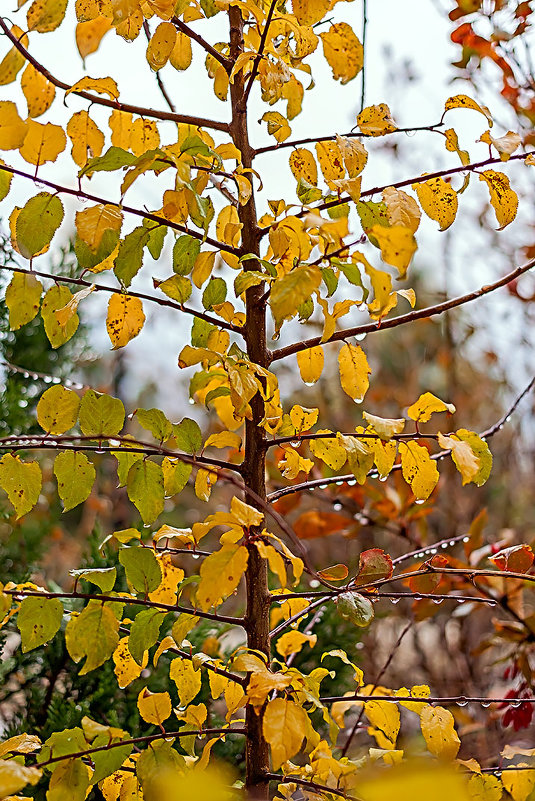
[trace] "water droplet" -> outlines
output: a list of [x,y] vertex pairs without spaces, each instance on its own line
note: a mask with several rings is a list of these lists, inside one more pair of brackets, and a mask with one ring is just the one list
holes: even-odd
[[310,582],[310,587],[314,589],[318,588],[320,586],[320,582],[316,579],[312,579]]
[[424,552],[420,552],[416,555],[417,557],[418,558],[423,558],[424,556]]
[[354,401],[357,404],[362,404],[363,400],[363,398],[355,398]]
[[423,596],[421,595],[414,595],[413,600],[415,601],[419,601],[423,600]]
[[104,454],[105,452],[106,451],[102,448],[96,448],[94,452],[97,454]]
[[309,386],[307,387],[313,386],[315,382],[304,382],[305,386]]
[[73,386],[73,382],[69,379],[67,379],[64,381],[64,385],[67,387],[69,387]]
[[43,379],[45,384],[46,382],[47,384],[52,383],[52,377],[47,375],[46,377],[45,375]]
[[30,376],[30,374],[29,373],[25,371],[23,374],[24,379],[25,378],[29,378]]
[[468,701],[464,698],[458,698],[460,699],[456,702],[457,704],[457,706],[462,707],[466,706],[468,703]]
[[446,549],[448,546],[448,544],[446,543],[441,543],[441,547],[442,549]]
[[467,599],[465,598],[455,598],[455,599],[459,605],[466,603]]
[[151,524],[147,523],[143,525],[144,530],[145,529],[149,529],[151,526]]
[[313,486],[309,488],[310,493],[311,492],[315,491],[316,487],[314,486]]
[[299,440],[294,440],[290,441],[291,448],[297,448],[301,445],[301,441]]
[[333,509],[336,511],[341,511],[343,507],[343,505],[339,502],[337,502],[333,504]]
[[345,481],[336,481],[335,484],[337,486],[343,486],[344,482]]
[[436,548],[433,548],[428,551],[429,554],[434,555],[438,552]]
[[317,487],[321,490],[327,489],[328,485],[329,484],[321,484]]
[[388,477],[389,476],[380,476],[379,479],[382,482],[386,482]]
[[200,555],[196,554],[192,554],[192,559],[197,560],[200,558]]
[[57,377],[54,377],[53,379],[53,383],[56,384],[57,384],[61,383],[61,379]]
[[347,482],[348,487],[349,486],[355,486],[357,483],[356,479],[352,479]]
[[398,604],[401,599],[398,597],[394,597],[390,599],[390,602],[394,605]]
[[421,505],[425,503],[425,499],[416,499],[415,502],[417,505]]
[[502,771],[500,770],[496,770],[498,771],[493,771],[493,775],[497,778],[501,778],[502,774]]
[[19,407],[24,408],[28,406],[28,401],[23,399],[20,399],[18,403]]
[[512,417],[513,416],[509,415],[505,418],[505,422],[507,423],[511,421]]
[[188,402],[190,405],[194,405],[195,402],[193,398],[189,398],[188,401]]
[[449,544],[450,547],[454,546],[456,544],[456,540],[450,540],[448,544]]
[[363,341],[366,337],[367,335],[365,331],[364,333],[362,333],[354,335],[355,340],[358,341]]
[[465,543],[469,542],[470,541],[470,537],[469,536],[465,536],[464,538],[463,536],[462,542]]
[[444,599],[442,598],[433,598],[432,600],[434,604],[438,605],[442,604],[442,603]]
[[497,603],[495,600],[489,600],[488,602],[488,606],[496,607]]
[[487,708],[490,707],[491,703],[490,701],[484,701],[480,703],[483,708]]
[[509,705],[514,708],[519,708],[521,705],[522,701],[514,701]]

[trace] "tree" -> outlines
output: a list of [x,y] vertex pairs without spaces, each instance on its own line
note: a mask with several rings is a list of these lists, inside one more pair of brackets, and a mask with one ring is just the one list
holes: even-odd
[[[348,564],[316,565],[305,540],[343,527],[336,512],[311,507],[291,526],[287,497],[335,487],[356,505],[368,490],[382,498],[381,515],[401,533],[428,512],[424,506],[439,483],[438,465],[450,457],[464,485],[484,485],[493,461],[488,444],[533,385],[533,380],[500,419],[478,435],[449,401],[427,391],[384,416],[368,410],[350,431],[333,431],[328,413],[281,398],[277,370],[295,356],[305,386],[319,381],[326,359],[336,361],[342,394],[360,405],[368,392],[371,367],[359,339],[448,312],[515,282],[535,265],[532,260],[462,296],[418,308],[413,287],[394,289],[393,279],[408,281],[422,211],[444,231],[455,222],[460,197],[476,174],[486,188],[500,230],[514,221],[519,199],[503,169],[529,170],[534,161],[515,132],[494,138],[490,110],[462,93],[447,98],[438,124],[399,128],[386,102],[360,108],[355,131],[294,140],[289,122],[299,115],[305,91],[298,73],[311,73],[310,56],[320,50],[336,79],[345,85],[360,74],[364,99],[364,47],[329,2],[210,2],[189,5],[173,0],[76,0],[76,40],[82,59],[97,51],[104,36],[116,35],[129,43],[147,35],[146,58],[169,108],[163,111],[122,102],[114,77],[84,77],[72,84],[52,74],[31,54],[29,39],[65,26],[66,0],[32,0],[23,25],[0,24],[12,46],[0,65],[0,84],[19,80],[29,111],[25,120],[12,100],[0,101],[0,149],[16,151],[15,165],[0,163],[0,192],[8,198],[12,179],[40,190],[10,212],[11,241],[19,257],[5,296],[11,329],[18,330],[40,314],[54,349],[71,340],[78,325],[77,309],[91,294],[107,298],[106,327],[113,349],[123,348],[143,330],[146,306],[157,304],[192,320],[191,339],[180,350],[179,368],[194,368],[189,397],[218,417],[207,437],[191,417],[174,424],[157,407],[126,412],[121,399],[89,389],[83,393],[59,384],[44,390],[35,413],[43,435],[11,435],[1,440],[0,483],[13,507],[13,527],[39,503],[43,471],[32,451],[53,455],[59,497],[66,512],[87,500],[101,464],[113,463],[143,524],[109,532],[105,542],[114,564],[73,570],[74,586],[56,588],[6,581],[1,595],[6,629],[16,624],[24,653],[63,636],[71,659],[80,666],[77,681],[112,662],[120,689],[140,680],[137,705],[145,733],[132,737],[121,720],[88,718],[41,741],[38,732],[22,733],[0,744],[0,789],[5,797],[48,785],[47,799],[81,799],[97,784],[108,801],[129,796],[227,798],[237,796],[240,778],[213,767],[211,753],[237,753],[233,737],[244,743],[244,786],[251,799],[282,798],[392,798],[391,781],[417,796],[439,786],[440,796],[526,799],[535,784],[535,773],[526,764],[495,776],[498,755],[482,769],[469,751],[456,761],[461,744],[448,703],[503,705],[515,729],[530,722],[533,700],[529,662],[534,625],[519,603],[532,584],[533,550],[522,543],[493,552],[482,547],[483,514],[463,533],[391,557],[382,547],[365,548]],[[514,618],[510,668],[523,682],[505,695],[436,697],[426,685],[389,689],[380,684],[386,668],[369,678],[341,648],[327,650],[313,669],[307,657],[324,605],[360,629],[371,625],[376,601],[411,599],[417,621],[431,616],[444,598],[482,608],[498,606]],[[461,163],[373,188],[361,187],[373,143],[406,131],[434,132]],[[176,112],[174,95],[159,73],[189,69],[194,48],[203,52],[215,95],[226,104],[228,122]],[[190,479],[200,502],[209,503],[215,483],[228,489],[226,510],[217,507],[187,529],[160,519]],[[35,268],[67,214],[74,225],[78,275],[57,275]],[[461,109],[483,116],[488,157],[472,162],[448,122]],[[260,185],[266,161],[287,159],[298,198],[264,201]],[[286,101],[285,113],[267,110],[261,119],[277,143],[253,147],[248,108],[258,85],[265,105]],[[420,730],[416,750],[427,753],[430,767],[411,772],[397,746],[401,708],[410,713],[406,731]],[[85,101],[65,125],[37,122],[59,94]],[[149,253],[170,276],[153,279],[153,292],[131,289]],[[124,198],[139,186],[163,187],[162,206],[151,210]],[[218,15],[225,41],[212,44],[191,23]],[[49,169],[68,146],[75,166],[70,184]],[[396,484],[403,509],[390,509],[376,479]],[[295,339],[294,318],[322,333]],[[364,729],[373,746],[364,757],[354,744]],[[122,181],[119,202],[105,180],[107,172]],[[111,111],[106,127],[94,120],[103,108]],[[339,662],[351,671],[349,687],[342,683]],[[506,642],[512,627],[500,626],[494,635]],[[408,302],[412,310],[391,316],[399,302]],[[460,418],[460,427],[450,432],[448,414]],[[527,753],[510,745],[505,760]],[[465,555],[445,554],[460,542]],[[405,635],[403,630],[391,650],[390,661]],[[72,217],[68,197],[81,204]],[[163,666],[163,686],[152,678]],[[332,695],[320,689],[331,678]],[[367,772],[377,762],[378,779]]]

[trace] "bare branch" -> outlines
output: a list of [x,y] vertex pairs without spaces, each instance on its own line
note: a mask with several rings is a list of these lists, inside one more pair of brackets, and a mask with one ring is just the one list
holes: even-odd
[[535,258],[525,264],[516,268],[492,284],[487,284],[472,292],[448,300],[441,303],[381,321],[377,323],[373,322],[335,332],[330,338],[323,342],[321,337],[314,337],[310,339],[300,341],[271,352],[271,363],[310,348],[336,341],[344,340],[350,337],[391,329],[419,319],[425,319],[465,304],[490,293],[510,283],[533,268],[535,264]]
[[89,200],[101,204],[114,206],[125,212],[141,218],[151,220],[159,224],[181,232],[210,245],[215,248],[236,255],[240,255],[239,249],[231,247],[199,232],[189,229],[185,226],[178,224],[156,214],[124,205],[124,204],[87,193],[80,188],[74,189],[66,187],[14,168],[4,164],[0,164],[0,169],[10,173],[30,180],[35,183],[54,189],[56,193],[69,195],[81,199]]
[[174,16],[171,21],[179,31],[186,34],[187,36],[198,44],[209,54],[223,66],[229,74],[233,65],[231,59],[226,57],[210,44],[190,27],[176,16]]
[[135,297],[143,300],[152,302],[162,306],[171,308],[204,320],[220,328],[226,329],[243,336],[241,329],[234,325],[221,320],[206,313],[189,307],[166,298],[161,298],[143,293],[132,291],[126,291],[119,287],[116,287],[94,283],[81,278],[70,277],[34,270],[29,270],[15,266],[3,265],[0,269],[47,278],[57,283],[71,284],[86,287],[94,287],[96,291],[101,291],[131,297]]
[[290,775],[281,775],[274,773],[266,773],[265,776],[270,781],[276,781],[286,783],[293,783],[308,788],[317,792],[322,792],[341,797],[350,801],[363,801],[356,796],[331,787]]
[[479,697],[469,697],[461,695],[457,696],[431,696],[427,697],[419,696],[400,696],[378,695],[371,693],[365,696],[357,694],[353,695],[322,697],[319,700],[326,703],[350,700],[375,701],[406,702],[410,701],[441,705],[446,704],[470,703],[487,704],[497,703],[514,705],[520,703],[535,703],[535,698],[512,698],[500,697],[490,698],[478,696]]
[[[166,112],[124,103],[83,90],[77,90],[73,93],[93,103],[116,110],[132,113],[145,117],[209,128],[225,132],[229,131],[229,124],[200,117],[179,114],[172,112]],[[53,75],[39,62],[34,58],[12,32],[6,24],[3,17],[0,17],[0,27],[14,46],[34,68],[56,87],[66,91],[71,90],[71,84],[62,81]]]
[[363,9],[362,36],[363,62],[361,72],[361,87],[360,108],[360,112],[362,112],[365,106],[366,78],[366,49],[367,27],[368,22],[367,11],[367,0],[363,0]]

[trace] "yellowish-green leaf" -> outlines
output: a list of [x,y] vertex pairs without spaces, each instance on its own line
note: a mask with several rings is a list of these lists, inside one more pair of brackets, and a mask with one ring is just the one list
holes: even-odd
[[424,212],[433,220],[439,223],[440,230],[443,231],[450,227],[454,221],[457,213],[458,205],[457,193],[450,184],[440,177],[436,177],[420,183],[415,183],[411,186],[416,192],[421,206]]
[[364,704],[365,713],[372,727],[368,732],[374,736],[380,748],[391,749],[395,748],[400,726],[400,713],[397,704],[386,701],[369,701]]
[[402,473],[405,480],[410,486],[417,500],[423,501],[427,499],[437,484],[439,479],[439,475],[435,460],[431,460],[428,450],[414,441],[399,443],[399,449],[401,457]]
[[325,58],[333,70],[333,79],[341,81],[342,85],[353,79],[362,70],[364,59],[364,48],[348,23],[341,22],[333,24],[327,32],[320,34]]
[[99,601],[91,600],[79,616],[71,616],[65,631],[65,642],[70,656],[77,664],[86,656],[86,660],[80,671],[79,675],[84,675],[100,666],[110,658],[118,643],[119,638],[118,634],[119,622],[111,608]]
[[468,443],[473,453],[479,461],[480,465],[479,470],[471,480],[477,486],[481,486],[488,480],[492,467],[493,458],[491,452],[486,442],[475,433],[464,429],[460,429],[455,432],[455,436],[464,442]]
[[76,229],[79,237],[87,244],[92,252],[96,254],[105,232],[110,231],[118,235],[121,229],[122,221],[122,211],[116,206],[100,204],[76,213],[75,220]]
[[54,473],[57,479],[59,496],[63,503],[64,511],[68,511],[86,500],[90,495],[96,476],[96,472],[94,466],[82,452],[66,451],[57,455],[54,464]]
[[451,451],[452,459],[461,475],[463,486],[472,481],[478,475],[481,466],[480,460],[473,452],[469,442],[457,439],[455,436],[446,436],[439,432],[438,435],[438,442],[441,448]]
[[119,433],[123,426],[125,417],[124,406],[120,400],[106,394],[100,394],[91,389],[84,394],[81,402],[79,416],[81,431],[87,436],[92,436],[97,439],[107,436],[112,436]]
[[[330,438],[327,437],[310,440],[309,445],[310,449],[314,456],[320,459],[332,469],[337,470],[344,466],[347,459],[346,449],[337,441],[336,437]],[[321,434],[332,433],[328,430],[322,429],[315,433]]]
[[510,186],[510,182],[508,176],[503,173],[492,170],[487,170],[479,174],[479,179],[486,182],[490,195],[490,202],[495,212],[499,226],[498,230],[501,230],[512,222],[516,217],[518,206],[518,197],[516,193]]
[[41,296],[43,288],[41,284],[30,271],[29,272],[14,273],[8,286],[5,293],[5,298],[6,304],[9,310],[9,324],[11,330],[17,330],[30,321],[36,316],[39,310]]
[[419,397],[418,400],[407,409],[407,413],[410,418],[418,423],[429,421],[433,413],[444,412],[455,413],[456,410],[453,404],[444,402],[428,391]]
[[291,133],[291,129],[285,117],[278,112],[265,112],[261,119],[261,121],[267,122],[267,129],[269,134],[274,136],[277,142],[281,143],[289,137]]
[[176,70],[181,71],[188,69],[192,60],[192,53],[191,40],[185,33],[177,32],[174,46],[169,58],[169,62]]
[[22,651],[25,653],[46,643],[54,637],[61,625],[63,614],[63,604],[56,598],[25,597],[22,602],[17,617],[17,626],[21,634]]
[[7,453],[0,460],[0,486],[6,493],[15,510],[17,519],[30,511],[38,501],[42,485],[42,475],[41,470],[37,462],[22,462],[18,456]]
[[145,722],[160,726],[170,717],[172,709],[170,694],[166,692],[156,693],[152,693],[146,687],[139,692],[137,700],[137,707],[142,718]]
[[64,433],[74,427],[78,418],[80,400],[76,392],[64,387],[57,385],[46,390],[41,397],[37,405],[36,413],[39,424],[47,433],[56,435]]
[[316,162],[312,153],[307,148],[298,148],[292,151],[289,160],[290,168],[297,181],[303,179],[313,186],[317,186],[318,174]]
[[386,134],[391,133],[398,128],[391,115],[389,107],[383,103],[381,104],[367,107],[360,112],[357,117],[357,123],[361,132],[372,137],[382,136]]
[[34,0],[27,13],[27,24],[28,30],[34,30],[43,33],[54,31],[63,21],[65,14],[68,0]]
[[41,314],[43,321],[46,334],[53,348],[57,348],[64,344],[73,336],[77,329],[79,324],[79,318],[76,313],[70,316],[65,326],[60,325],[56,316],[56,312],[66,306],[72,301],[73,297],[69,289],[65,286],[52,285],[46,293],[42,303]]
[[131,467],[128,474],[127,487],[128,497],[137,508],[145,524],[153,523],[164,509],[164,483],[162,469],[160,465],[148,459],[144,459],[135,462]]
[[265,710],[262,724],[264,737],[270,745],[273,770],[278,770],[282,764],[298,753],[310,724],[307,714],[304,709],[293,701],[278,697],[269,701]]
[[286,275],[273,282],[269,301],[277,329],[282,325],[283,321],[292,317],[296,314],[298,308],[302,303],[310,298],[314,291],[318,289],[322,279],[321,272],[317,266],[303,265],[294,269]]
[[39,254],[46,252],[54,234],[62,222],[64,215],[63,205],[57,196],[42,192],[30,199],[18,214],[15,224],[15,231],[18,250],[25,258],[30,259]]
[[197,602],[202,611],[208,611],[212,606],[216,606],[235,591],[247,566],[248,558],[247,549],[243,546],[235,544],[226,544],[209,556],[205,558],[200,569],[201,580],[198,586],[196,596]]
[[454,726],[454,719],[452,714],[447,710],[441,707],[426,706],[421,712],[420,719],[422,733],[425,739],[428,750],[435,756],[448,760],[453,760],[457,755],[460,745],[460,741]]
[[371,372],[366,356],[360,345],[353,345],[349,343],[344,343],[339,353],[338,358],[340,378],[342,389],[356,402],[360,403],[363,399],[369,387],[369,379],[368,377]]

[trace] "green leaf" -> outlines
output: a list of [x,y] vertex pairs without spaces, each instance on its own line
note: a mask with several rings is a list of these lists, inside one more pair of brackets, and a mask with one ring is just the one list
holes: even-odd
[[129,470],[127,481],[127,492],[129,498],[138,510],[145,524],[153,523],[164,509],[164,486],[162,469],[160,465],[148,459],[143,459],[134,463]]
[[192,464],[169,458],[165,456],[162,463],[162,469],[164,481],[164,493],[165,497],[171,497],[181,492],[185,487],[191,474],[193,468]]
[[[118,463],[117,470],[118,479],[119,479],[118,487],[126,486],[129,470],[134,463],[143,459],[143,453],[127,452],[122,452],[120,450],[112,452],[116,458]],[[129,447],[125,442],[123,447]]]
[[79,322],[78,314],[72,315],[65,326],[61,326],[56,317],[54,312],[62,308],[67,305],[73,296],[69,289],[64,286],[53,285],[46,293],[42,303],[41,314],[43,321],[46,334],[53,348],[56,349],[70,340],[78,328]]
[[74,245],[74,251],[80,267],[84,270],[93,270],[112,254],[119,241],[119,232],[111,228],[108,228],[104,230],[95,252],[80,236],[76,235]]
[[261,284],[262,282],[266,280],[266,276],[262,272],[251,270],[249,271],[241,271],[236,277],[234,283],[234,290],[237,297],[247,290],[249,287]]
[[151,432],[155,439],[161,442],[168,440],[173,431],[173,426],[161,410],[154,408],[148,410],[140,408],[138,408],[135,413],[139,423],[143,428]]
[[192,325],[191,336],[191,345],[194,347],[198,347],[202,348],[207,346],[208,338],[212,331],[216,330],[216,327],[212,324],[199,318],[195,318]]
[[164,292],[165,295],[179,303],[185,303],[191,295],[192,291],[192,285],[189,279],[180,275],[175,275],[163,281],[153,280],[154,287],[159,289]]
[[[151,255],[154,260],[158,260],[161,254],[166,236],[168,231],[168,227],[163,225],[158,225],[149,228],[150,234],[147,246]],[[152,225],[152,221],[148,221]]]
[[[10,189],[12,178],[13,177],[11,173],[5,170],[0,170],[0,201],[4,199],[8,194]],[[5,162],[0,159],[0,164],[5,166]]]
[[201,431],[199,426],[193,419],[185,418],[178,424],[173,424],[173,434],[178,448],[188,454],[193,454],[201,450],[203,441]]
[[9,311],[9,324],[11,330],[17,330],[30,321],[36,316],[39,310],[41,296],[43,288],[40,282],[29,272],[14,273],[8,286],[5,293],[5,301]]
[[192,270],[201,248],[201,244],[199,240],[188,235],[184,235],[177,238],[173,248],[173,269],[176,274],[183,276],[187,276]]
[[59,496],[63,503],[64,512],[68,511],[86,500],[90,494],[96,477],[96,472],[94,466],[82,452],[66,451],[57,454],[54,464],[54,473],[57,480]]
[[285,319],[293,317],[302,303],[309,299],[314,291],[319,288],[322,277],[320,269],[310,265],[305,265],[296,268],[283,277],[273,282],[271,291],[270,304],[277,330],[279,329]]
[[211,278],[203,292],[202,298],[202,302],[205,309],[210,310],[212,309],[214,305],[220,304],[225,301],[227,292],[226,281],[222,278],[219,277],[215,278]]
[[146,594],[153,591],[160,585],[162,578],[161,568],[152,550],[137,546],[139,547],[122,548],[119,552],[119,560],[125,569],[126,577],[128,581],[134,588],[138,592]]
[[143,259],[143,250],[149,239],[150,235],[150,230],[140,225],[131,232],[120,242],[119,249],[114,265],[114,272],[117,278],[124,287],[129,287],[133,279],[141,268]]
[[15,233],[17,245],[20,252],[25,258],[30,259],[48,248],[54,234],[62,222],[64,215],[63,206],[58,196],[43,192],[30,199],[18,214],[15,224]]
[[118,399],[106,394],[99,394],[90,388],[84,395],[80,403],[79,422],[82,433],[87,436],[92,436],[98,439],[106,435],[111,436],[119,433],[123,426],[125,418],[125,411],[122,402]]
[[85,175],[101,171],[113,171],[134,164],[137,160],[135,155],[119,147],[112,146],[101,156],[96,158],[90,159],[80,171],[77,177],[82,177]]
[[46,390],[41,397],[37,405],[36,414],[39,425],[49,434],[60,435],[73,428],[77,421],[80,404],[80,399],[76,392],[62,386],[56,385]]
[[153,609],[147,609],[138,613],[131,625],[130,634],[128,640],[128,646],[131,654],[135,661],[141,666],[143,657],[144,652],[148,650],[157,642],[161,625],[166,613]]
[[17,617],[17,626],[21,634],[22,648],[23,653],[43,645],[53,638],[61,626],[63,614],[63,604],[56,598],[25,597],[22,602]]
[[89,784],[89,777],[87,768],[81,758],[76,759],[69,759],[61,762],[55,768],[50,779],[49,787],[46,795],[47,801],[84,801]]
[[42,475],[41,470],[37,462],[22,462],[18,456],[6,453],[0,461],[0,487],[5,490],[17,514],[17,519],[31,510],[37,502],[41,491],[42,483]]
[[82,728],[77,727],[55,732],[46,740],[40,753],[40,757],[44,762],[51,758],[60,757],[83,750],[88,747]]
[[70,570],[68,574],[78,579],[81,578],[99,587],[103,593],[107,593],[112,590],[116,580],[116,567],[110,567],[108,568],[86,568]]
[[493,459],[492,454],[486,442],[475,433],[464,429],[458,429],[455,433],[460,440],[468,443],[476,457],[480,460],[480,467],[477,473],[471,480],[478,486],[482,486],[489,478],[492,467]]
[[65,633],[65,642],[70,656],[77,664],[86,656],[86,660],[78,675],[84,675],[105,663],[112,655],[119,641],[119,621],[109,606],[99,601],[91,600],[79,616],[72,616],[67,625]]
[[[107,749],[91,755],[94,765],[94,772],[90,779],[90,784],[94,785],[113,773],[122,766],[132,751],[134,745],[126,745]],[[92,747],[96,748],[106,746],[110,743],[110,735],[106,733],[100,735],[93,740]]]
[[336,600],[337,610],[341,617],[353,623],[359,627],[367,627],[374,618],[374,610],[373,605],[370,600],[359,593],[353,592],[347,592],[339,595]]

